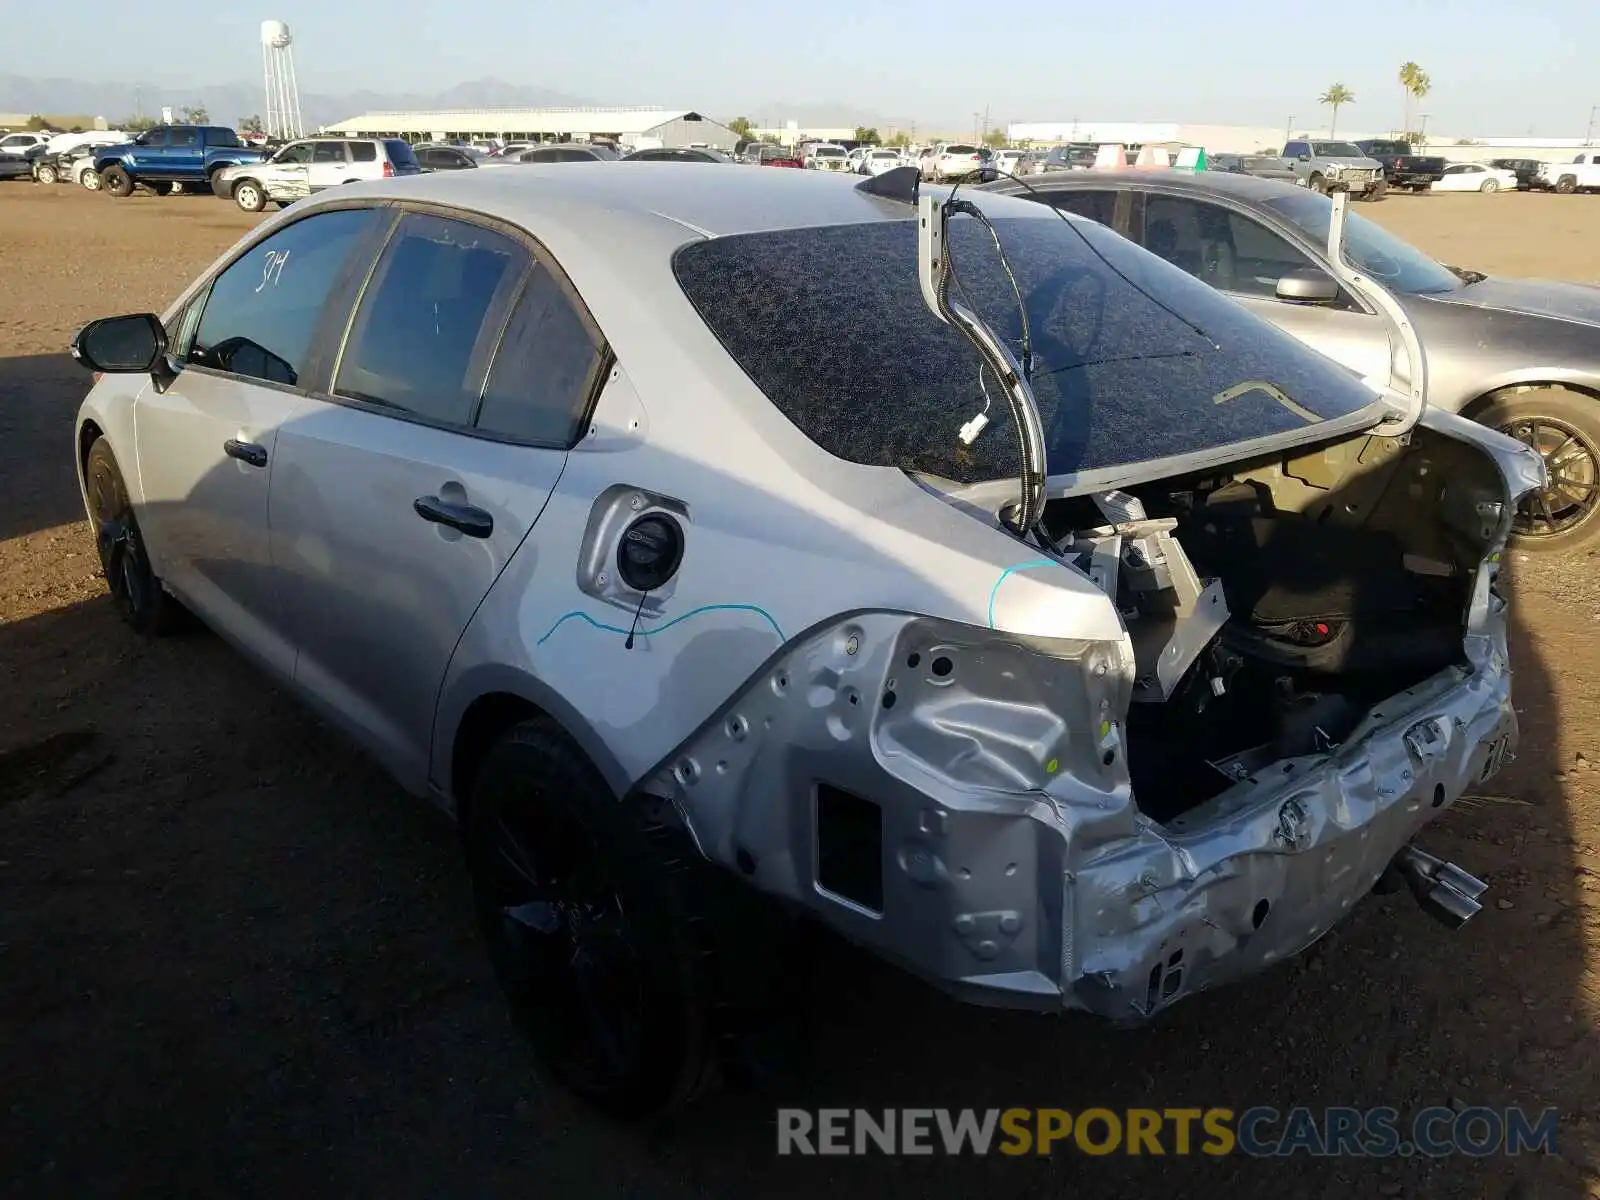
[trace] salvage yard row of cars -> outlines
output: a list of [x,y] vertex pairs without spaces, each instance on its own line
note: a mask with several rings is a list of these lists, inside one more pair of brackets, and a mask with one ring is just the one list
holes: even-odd
[[324,164],[376,176],[315,188],[316,145],[303,163],[307,194],[262,221],[165,309],[91,322],[72,347],[96,381],[77,414],[74,463],[113,601],[134,630],[154,637],[196,617],[460,823],[478,925],[508,1002],[552,1072],[600,1107],[630,1118],[686,1103],[704,1090],[722,1047],[784,989],[785,930],[816,920],[960,998],[1135,1021],[1304,951],[1372,890],[1404,887],[1451,928],[1480,911],[1485,883],[1414,844],[1428,823],[1497,772],[1516,747],[1500,569],[1508,546],[1570,553],[1600,533],[1600,289],[1509,280],[1438,264],[1345,209],[1356,174],[1324,187],[1226,172],[1058,171],[945,188],[921,160],[874,170],[705,170],[705,161],[430,171],[377,138],[371,156]]

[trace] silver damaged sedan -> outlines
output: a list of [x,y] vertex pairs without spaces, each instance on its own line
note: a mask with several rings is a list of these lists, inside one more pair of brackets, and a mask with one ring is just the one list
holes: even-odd
[[92,322],[73,347],[98,380],[77,414],[73,456],[115,604],[139,633],[160,635],[194,615],[460,822],[482,932],[514,1012],[558,1077],[618,1115],[654,1112],[695,1095],[731,1014],[760,1008],[767,914],[806,915],[970,1001],[1134,1020],[1299,953],[1377,886],[1406,885],[1451,926],[1478,911],[1484,884],[1411,844],[1424,825],[1498,768],[1516,744],[1498,569],[1518,499],[1545,482],[1537,455],[1482,426],[1366,384],[1185,273],[1091,222],[1010,198],[913,189],[914,167],[876,177],[605,163],[427,175],[324,192],[264,221],[164,311]]

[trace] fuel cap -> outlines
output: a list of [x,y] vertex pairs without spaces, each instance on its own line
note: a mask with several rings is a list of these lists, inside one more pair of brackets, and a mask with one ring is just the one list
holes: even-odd
[[660,588],[674,576],[680,566],[684,549],[683,531],[677,520],[668,514],[658,512],[639,517],[628,526],[619,543],[617,555],[617,571],[626,585],[636,591],[649,592]]

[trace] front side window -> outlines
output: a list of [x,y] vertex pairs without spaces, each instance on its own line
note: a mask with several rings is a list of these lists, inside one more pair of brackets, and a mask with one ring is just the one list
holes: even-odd
[[199,136],[197,130],[190,128],[176,128],[170,131],[169,146],[173,148],[190,148],[199,145]]
[[164,127],[157,127],[147,131],[135,139],[135,144],[150,148],[160,148],[168,145],[168,129]]
[[190,363],[274,383],[297,386],[307,365],[322,313],[351,253],[366,232],[388,215],[376,209],[354,209],[316,214],[292,224],[251,248],[217,277],[206,300],[197,335],[186,359]]
[[296,143],[284,148],[274,159],[274,163],[289,165],[302,165],[311,162],[312,148],[311,143]]
[[539,263],[528,278],[507,324],[482,399],[475,426],[488,432],[538,444],[567,448],[577,440],[604,359],[603,341],[569,284],[546,264]]
[[1309,156],[1310,151],[1307,142],[1290,141],[1286,144],[1283,151],[1283,157],[1290,158],[1297,158],[1303,156]]
[[433,422],[463,427],[470,423],[510,301],[530,262],[524,246],[500,233],[452,219],[410,212],[401,219],[365,291],[340,362],[333,390],[342,396],[400,410]]
[[[1344,249],[1346,257],[1365,273],[1374,277],[1392,289],[1412,294],[1439,294],[1456,291],[1463,286],[1460,278],[1410,245],[1371,221],[1353,213],[1347,213],[1345,220]],[[1332,201],[1302,188],[1291,195],[1276,196],[1264,201],[1265,206],[1294,224],[1316,245],[1326,245],[1331,218]]]
[[1274,232],[1240,214],[1213,204],[1184,198],[1151,195],[1146,198],[1144,247],[1213,287],[1229,292],[1262,297],[1274,297],[1278,280],[1289,273],[1315,266],[1311,259]]

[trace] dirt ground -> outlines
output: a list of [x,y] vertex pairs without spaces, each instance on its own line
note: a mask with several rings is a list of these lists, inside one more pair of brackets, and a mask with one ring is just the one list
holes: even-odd
[[[802,1001],[812,1016],[791,1063],[760,1089],[727,1092],[665,1126],[631,1131],[598,1120],[547,1082],[511,1030],[470,927],[465,881],[452,831],[205,632],[147,644],[119,624],[105,595],[72,477],[70,421],[89,380],[62,353],[76,327],[94,315],[158,308],[254,220],[209,197],[115,200],[72,188],[0,183],[0,1190],[9,1195],[459,1196],[550,1195],[876,1197],[893,1194],[1040,1196],[1413,1197],[1600,1197],[1600,821],[1600,586],[1592,559],[1514,562],[1516,687],[1524,737],[1519,760],[1425,835],[1423,844],[1490,880],[1490,908],[1457,935],[1436,927],[1404,896],[1373,898],[1310,957],[1247,984],[1195,998],[1143,1031],[965,1008],[842,947],[824,948]],[[1069,1150],[1046,1159],[781,1159],[774,1155],[777,1105],[857,1107],[1387,1105],[1406,1111],[1439,1104],[1560,1108],[1558,1155],[1445,1160],[1088,1158]],[[1510,195],[1397,197],[1359,209],[1445,261],[1489,271],[1600,282],[1600,198]]]

